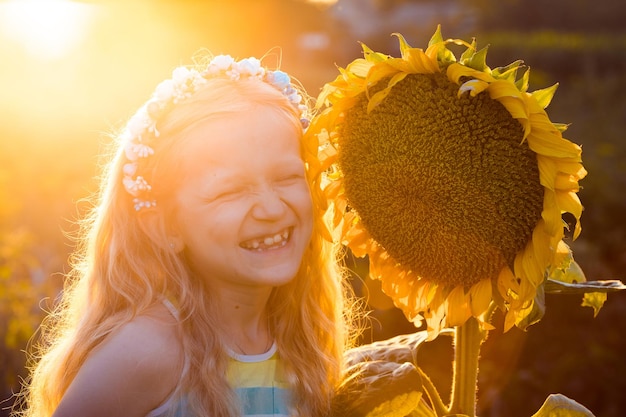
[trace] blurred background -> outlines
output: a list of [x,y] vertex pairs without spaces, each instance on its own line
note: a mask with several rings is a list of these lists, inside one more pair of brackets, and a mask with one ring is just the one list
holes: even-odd
[[[61,288],[73,242],[68,237],[86,204],[82,200],[95,191],[100,153],[110,141],[110,135],[148,98],[156,84],[169,76],[176,65],[191,63],[191,57],[203,48],[214,54],[227,53],[240,58],[268,54],[268,60],[297,77],[312,96],[317,96],[323,84],[335,78],[338,68],[361,56],[359,41],[378,51],[398,56],[397,41],[389,34],[400,31],[412,46],[425,48],[438,23],[445,38],[477,39],[479,47],[490,45],[487,64],[494,68],[522,58],[531,68],[531,91],[561,83],[548,112],[554,122],[572,123],[565,136],[583,147],[583,162],[589,173],[579,194],[584,205],[582,237],[571,243],[576,259],[590,280],[626,279],[626,137],[626,4],[621,0],[308,0],[212,0],[208,1],[126,0],[0,0],[0,416],[7,416],[11,398],[26,374],[24,349]],[[622,355],[626,348],[626,294],[612,294],[596,319],[591,309],[580,307],[580,296],[548,296],[546,317],[527,331],[492,332],[483,347],[480,372],[478,412],[480,416],[532,416],[550,393],[560,392],[590,408],[598,417],[622,416],[626,407],[626,361]],[[372,324],[362,339],[367,342],[415,331],[383,296],[355,276],[355,289],[371,298]],[[449,394],[452,353],[451,340],[442,337],[422,347],[418,359],[445,396]],[[358,274],[367,275],[362,261],[351,265]]]

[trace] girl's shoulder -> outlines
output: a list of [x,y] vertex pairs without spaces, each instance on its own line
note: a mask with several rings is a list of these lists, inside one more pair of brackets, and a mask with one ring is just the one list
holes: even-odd
[[149,311],[136,317],[113,332],[90,353],[68,389],[54,416],[86,415],[95,416],[119,415],[132,416],[143,416],[163,402],[176,388],[183,368],[184,358],[178,322],[164,307],[156,306]]
[[125,350],[127,354],[137,355],[138,357],[153,358],[161,358],[165,363],[160,365],[156,364],[152,366],[176,367],[182,365],[183,353],[179,322],[163,304],[157,304],[123,325],[108,337],[103,344],[110,344],[113,348],[117,347]]
[[164,305],[158,304],[121,327],[109,337],[109,349],[116,350],[119,354],[134,359],[136,366],[136,372],[145,376],[150,382],[152,377],[156,377],[161,380],[163,384],[174,386],[178,383],[180,374],[183,368],[184,358],[179,322]]

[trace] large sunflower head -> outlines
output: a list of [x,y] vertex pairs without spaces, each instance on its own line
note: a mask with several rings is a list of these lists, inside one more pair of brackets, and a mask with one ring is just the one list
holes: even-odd
[[[410,47],[399,34],[401,57],[390,57],[363,46],[364,58],[351,62],[334,81],[325,85],[317,102],[323,109],[312,122],[307,134],[318,136],[329,181],[325,189],[334,206],[336,232],[356,256],[369,256],[371,278],[381,279],[383,289],[417,326],[424,317],[433,338],[442,327],[460,325],[473,315],[488,327],[485,314],[493,301],[506,312],[505,330],[515,325],[523,328],[535,321],[543,307],[543,286],[548,276],[566,260],[570,250],[565,246],[562,214],[569,211],[576,220],[571,236],[579,236],[582,207],[577,196],[578,182],[587,174],[581,163],[581,148],[562,137],[565,126],[551,122],[545,111],[557,86],[528,93],[529,70],[519,61],[493,70],[486,65],[486,49],[477,50],[475,42],[443,39],[438,27],[426,50]],[[454,44],[466,48],[458,60],[449,47]]]

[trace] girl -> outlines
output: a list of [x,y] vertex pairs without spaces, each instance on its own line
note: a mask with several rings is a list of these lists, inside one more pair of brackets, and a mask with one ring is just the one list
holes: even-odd
[[342,273],[325,224],[317,156],[317,144],[302,139],[307,109],[287,73],[265,69],[255,57],[237,61],[228,56],[217,56],[200,69],[177,68],[172,78],[160,84],[149,101],[130,120],[118,139],[118,150],[106,168],[97,205],[86,220],[62,300],[43,327],[42,352],[29,384],[23,416],[141,417],[174,416],[328,416],[332,393],[341,375],[341,359],[347,339]]

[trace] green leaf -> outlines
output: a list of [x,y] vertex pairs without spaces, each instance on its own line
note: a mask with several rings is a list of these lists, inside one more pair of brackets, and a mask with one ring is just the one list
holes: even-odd
[[540,409],[531,417],[594,417],[594,415],[585,407],[573,400],[561,394],[551,394],[546,400]]
[[[456,62],[456,57],[445,45],[437,51],[437,59],[440,66],[444,66],[451,63]],[[443,38],[441,31],[441,25],[438,25],[435,32],[429,41],[428,47],[442,43],[446,42]]]
[[464,51],[460,58],[459,62],[464,65],[466,65],[466,62],[470,60],[472,56],[475,52],[477,47],[476,39],[474,37],[469,47]]
[[336,390],[332,405],[332,416],[405,417],[418,407],[422,398],[423,388],[420,374],[414,364],[408,362],[400,363],[374,360],[355,363],[346,369],[341,383]]
[[[555,294],[583,294],[583,300],[581,305],[585,307],[592,307],[594,310],[594,317],[597,316],[607,298],[607,292],[614,292],[626,289],[626,286],[619,280],[585,281],[587,282],[565,282],[548,278],[545,284],[545,292]],[[572,265],[577,265],[573,260]]]
[[553,294],[581,294],[599,292],[605,293],[618,291],[626,289],[626,286],[619,280],[608,280],[590,281],[578,283],[574,283],[564,282],[552,279],[549,278],[545,284],[545,292]]
[[361,43],[361,45],[363,52],[364,57],[367,57],[369,62],[382,62],[388,59],[388,56],[384,54],[377,52],[373,51],[373,50],[363,43]]
[[516,86],[520,91],[525,92],[527,91],[529,84],[530,73],[530,69],[529,67],[525,67],[521,70],[523,71],[522,75],[515,83]]
[[594,309],[594,319],[598,314],[607,298],[607,292],[593,292],[591,293],[585,293],[583,297],[582,306],[591,307]]
[[399,41],[399,45],[401,53],[402,58],[406,59],[407,58],[407,54],[410,49],[412,49],[402,34],[396,32],[391,34],[393,35],[391,36],[396,36],[397,37]]
[[431,38],[428,44],[428,46],[431,46],[438,43],[443,42],[443,37],[441,31],[441,25],[438,25],[435,32]]
[[523,60],[517,60],[508,65],[504,67],[497,67],[492,70],[492,74],[495,78],[508,80],[512,82],[516,81],[517,72],[521,65],[523,64]]
[[[425,330],[409,334],[396,336],[391,338],[363,345],[347,350],[344,354],[344,359],[346,362],[346,366],[351,366],[357,363],[367,361],[381,361],[401,363],[409,362],[415,363],[417,353],[420,347],[428,338],[428,334]],[[444,329],[439,334],[451,335],[454,333],[454,329]]]
[[551,101],[558,86],[558,82],[550,87],[532,92],[531,94],[533,98],[537,101],[542,108],[547,108]]
[[487,66],[486,63],[486,58],[488,50],[488,46],[474,53],[471,57],[465,64],[469,67],[479,71],[484,71]]
[[422,398],[418,405],[416,409],[412,411],[409,415],[409,417],[438,417],[438,414],[429,407],[424,397],[422,397]]
[[571,124],[558,123],[554,123],[553,121],[553,124],[558,131],[562,133],[565,132],[570,125]]

